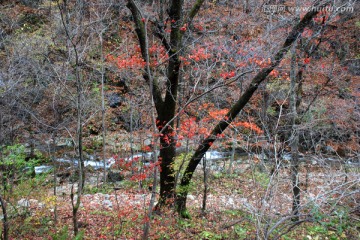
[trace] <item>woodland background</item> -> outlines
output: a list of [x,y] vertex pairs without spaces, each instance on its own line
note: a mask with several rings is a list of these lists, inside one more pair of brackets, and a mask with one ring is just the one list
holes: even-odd
[[[0,168],[2,179],[0,193],[2,228],[2,239],[294,239],[358,239],[360,235],[360,176],[359,172],[360,96],[359,1],[193,0],[139,0],[135,1],[95,0],[34,0],[0,1]],[[319,6],[309,11],[306,7]]]

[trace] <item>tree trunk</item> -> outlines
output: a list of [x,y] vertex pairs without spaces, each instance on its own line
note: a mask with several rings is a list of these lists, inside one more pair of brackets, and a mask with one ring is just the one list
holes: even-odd
[[[172,164],[175,158],[176,142],[174,128],[174,123],[176,111],[177,98],[179,78],[179,71],[181,63],[179,50],[182,45],[182,39],[183,33],[179,30],[183,24],[183,7],[184,1],[171,0],[168,14],[171,21],[171,30],[169,42],[163,37],[162,41],[169,54],[169,61],[167,66],[166,81],[166,92],[163,99],[157,80],[153,76],[153,71],[150,67],[149,51],[146,21],[134,0],[128,0],[127,6],[132,13],[141,50],[142,56],[146,63],[146,67],[144,75],[144,79],[149,85],[154,102],[158,117],[156,124],[160,134],[160,165],[161,169],[160,176],[160,198],[157,207],[158,209],[165,205],[169,204],[175,196],[175,176]],[[204,2],[201,0],[197,2]]]
[[[74,201],[75,199],[73,189],[73,185],[71,191],[72,217],[74,228],[74,235],[76,236],[78,232],[77,214],[80,206],[80,202],[82,194],[84,188],[85,178],[85,174],[83,154],[83,122],[83,96],[84,92],[83,87],[83,77],[81,73],[81,60],[79,55],[78,46],[79,42],[74,42],[73,37],[69,30],[71,22],[69,18],[69,12],[70,10],[67,1],[63,1],[62,3],[58,2],[58,8],[59,6],[61,20],[66,34],[67,40],[67,46],[70,57],[72,53],[71,53],[70,49],[74,50],[73,51],[74,57],[73,69],[75,73],[76,87],[76,122],[77,120],[76,129],[76,150],[79,158],[78,163],[78,173],[79,177],[78,182],[78,188],[76,194],[77,197],[75,203]],[[83,27],[84,1],[80,0],[75,3],[74,10],[77,14],[75,23],[77,28],[79,28],[77,33],[74,35],[80,34],[84,34]]]
[[[155,145],[153,149],[154,152],[152,162],[154,165],[153,175],[153,179],[151,191],[151,197],[148,209],[147,216],[148,218],[146,222],[145,220],[143,234],[142,238],[143,240],[147,240],[149,237],[150,227],[150,223],[156,198],[158,179],[158,166],[155,164],[158,160],[157,148]],[[154,112],[155,107],[154,106],[154,102],[152,101],[152,97],[151,95],[152,109],[152,122],[153,130],[156,131],[156,120]]]
[[235,158],[235,153],[237,142],[237,131],[235,128],[234,131],[232,145],[231,156],[228,169],[228,174],[233,174],[233,165]]
[[6,206],[6,203],[1,196],[0,194],[0,202],[3,214],[3,220],[2,218],[3,224],[3,232],[2,239],[7,240],[9,239],[8,222]]
[[205,156],[203,159],[203,181],[204,185],[203,196],[202,210],[202,214],[205,215],[206,211],[207,194],[208,192],[208,177],[207,160]]
[[101,30],[101,33],[99,34],[101,58],[101,106],[102,126],[102,144],[103,150],[102,148],[103,154],[103,165],[104,169],[103,180],[104,184],[105,184],[107,180],[106,159],[106,126],[105,122],[106,118],[105,99],[105,65],[105,61],[103,47],[103,34],[104,30]]
[[172,138],[170,145],[168,142],[168,138],[165,137],[173,132],[169,128],[168,132],[163,134],[164,136],[160,138],[160,162],[161,160],[160,167],[161,168],[160,175],[160,198],[158,203],[157,208],[161,208],[161,207],[172,202],[167,202],[167,200],[173,200],[175,196],[175,175],[174,170],[172,164],[175,157],[175,153],[176,149],[175,146],[175,142]]
[[299,135],[297,127],[297,86],[296,63],[297,58],[296,55],[296,43],[295,43],[292,50],[290,78],[291,78],[290,99],[290,107],[291,121],[292,123],[290,139],[291,155],[292,156],[291,163],[291,174],[292,184],[293,198],[292,209],[294,216],[292,220],[296,222],[299,221],[300,196],[299,179],[298,173],[299,171],[299,158],[298,149],[299,139]]

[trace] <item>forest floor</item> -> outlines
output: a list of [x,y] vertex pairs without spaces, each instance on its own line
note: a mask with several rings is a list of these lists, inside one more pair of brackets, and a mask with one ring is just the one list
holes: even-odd
[[[300,179],[302,191],[302,219],[308,219],[304,223],[292,225],[289,216],[292,204],[291,191],[291,180],[288,169],[284,169],[271,176],[256,165],[244,164],[236,164],[233,174],[217,171],[208,173],[208,190],[205,211],[202,210],[204,185],[202,169],[197,170],[188,199],[188,207],[192,219],[181,219],[177,217],[174,209],[170,208],[154,215],[151,221],[150,239],[251,239],[268,234],[268,239],[274,239],[289,230],[286,234],[282,235],[279,239],[360,239],[359,185],[360,173],[359,168],[344,168],[301,167]],[[99,170],[88,173],[85,192],[81,199],[81,207],[79,211],[80,228],[84,234],[83,239],[141,239],[151,194],[148,187],[151,179],[143,181],[141,189],[139,182],[126,178],[120,182],[103,184],[101,180],[103,175]],[[10,239],[70,239],[72,235],[72,210],[70,196],[72,184],[67,181],[57,185],[57,197],[54,197],[52,174],[43,174],[35,178],[18,184],[14,189],[11,202],[17,202],[17,217],[10,217]],[[20,211],[22,205],[24,210]]]

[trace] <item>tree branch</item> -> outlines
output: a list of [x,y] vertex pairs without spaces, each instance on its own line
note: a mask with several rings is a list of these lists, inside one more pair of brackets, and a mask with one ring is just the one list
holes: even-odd
[[244,93],[228,112],[224,118],[217,124],[208,137],[201,142],[191,159],[185,171],[180,185],[182,188],[177,200],[178,211],[185,216],[186,204],[186,198],[188,190],[187,187],[197,166],[206,152],[216,140],[218,135],[222,133],[231,123],[234,119],[250,100],[260,83],[262,83],[273,69],[278,66],[281,61],[292,45],[302,33],[306,27],[316,15],[319,11],[312,11],[307,13],[299,23],[295,25],[280,49],[275,56],[274,59],[269,67],[263,69],[254,77],[249,86]]
[[188,15],[186,18],[187,24],[190,24],[195,16],[196,16],[205,0],[197,0],[197,1],[193,6]]
[[[148,65],[150,64],[149,61],[150,58],[148,49],[147,38],[147,34],[145,21],[143,21],[143,17],[141,12],[140,10],[134,1],[135,0],[128,0],[127,6],[131,12],[134,19],[135,26],[135,30],[137,34],[140,46],[142,57],[147,64]],[[163,104],[163,100],[161,96],[161,92],[158,83],[158,82],[155,77],[150,81],[151,75],[150,77],[152,71],[147,69],[146,69],[143,75],[144,78],[150,86],[151,83],[150,89],[151,87],[152,91],[152,92],[156,108],[159,109],[161,108]]]

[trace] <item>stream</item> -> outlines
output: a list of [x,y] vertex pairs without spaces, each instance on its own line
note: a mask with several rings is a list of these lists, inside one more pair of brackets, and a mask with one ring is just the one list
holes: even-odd
[[[340,163],[340,160],[348,165],[355,167],[360,167],[360,160],[359,156],[351,158],[346,159],[339,159],[328,157],[323,158],[316,156],[307,156],[306,159],[310,160],[312,164],[324,164]],[[214,165],[218,163],[218,161],[230,159],[231,153],[227,152],[217,151],[215,150],[206,152],[204,159],[211,161],[209,165]],[[153,157],[155,152],[146,152],[142,153],[138,153],[124,159],[127,161],[131,161],[133,159],[140,158],[145,165],[149,165]],[[95,170],[104,169],[104,161],[86,160],[85,159],[84,164],[85,167],[91,167]],[[78,166],[78,160],[74,159],[59,158],[54,160],[56,163],[74,166]],[[51,169],[54,167],[50,165],[41,165],[35,167],[35,173],[39,174],[51,171]],[[242,159],[248,159],[250,155],[261,157],[260,155],[255,154],[251,154],[244,156],[235,154],[235,161]],[[109,169],[115,162],[115,158],[110,158],[106,160],[105,169]],[[291,153],[284,153],[281,157],[282,160],[289,161],[291,160]],[[301,156],[300,160],[304,160],[306,158]]]

